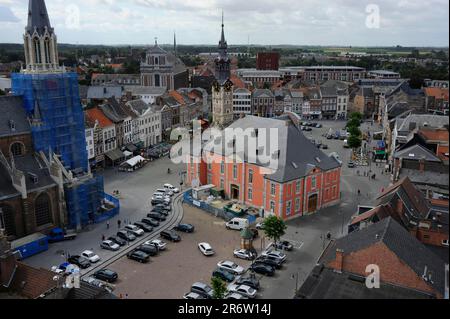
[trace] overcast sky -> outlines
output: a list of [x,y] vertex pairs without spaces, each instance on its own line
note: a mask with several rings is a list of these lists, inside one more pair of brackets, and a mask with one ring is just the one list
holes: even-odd
[[[334,45],[373,46],[449,46],[449,0],[76,0],[45,0],[52,24],[55,28],[60,43],[99,44],[150,44],[157,36],[159,44],[173,43],[173,32],[176,31],[178,44],[216,44],[220,38],[221,9],[225,12],[226,36],[229,44],[247,44],[249,38],[251,44]],[[0,42],[21,43],[27,16],[28,0],[0,0]]]

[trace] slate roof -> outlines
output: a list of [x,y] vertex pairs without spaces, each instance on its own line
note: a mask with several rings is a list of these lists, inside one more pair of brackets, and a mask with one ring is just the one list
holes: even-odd
[[27,33],[33,34],[35,28],[39,35],[43,35],[45,31],[45,27],[47,27],[50,34],[54,31],[52,29],[44,0],[29,0],[28,15],[28,23],[26,29]]
[[266,89],[257,89],[253,91],[253,98],[273,98],[274,96],[272,92],[270,90]]
[[320,88],[322,96],[323,97],[333,97],[337,96],[337,89],[334,87],[327,87],[325,86]]
[[398,128],[399,133],[404,131],[409,132],[411,131],[411,124],[416,128],[427,126],[427,127],[440,128],[444,127],[449,125],[449,117],[447,116],[432,115],[418,114],[411,114],[403,120],[402,124]]
[[149,107],[150,106],[143,101],[144,100],[138,99],[137,100],[133,100],[126,103],[131,107],[131,108],[139,114],[142,115]]
[[113,122],[115,123],[119,123],[124,121],[128,116],[128,115],[121,107],[120,103],[114,98],[110,98],[107,103],[99,106],[100,108],[103,112],[105,116]]
[[[278,129],[278,149],[281,151],[278,159],[278,165],[274,174],[265,176],[268,179],[277,182],[283,183],[299,179],[307,175],[312,169],[316,167],[324,171],[340,168],[340,164],[333,158],[326,155],[314,145],[305,137],[300,129],[290,120],[284,118],[274,119],[252,116],[247,116],[238,120],[231,125],[230,128],[240,128],[245,131],[248,129],[252,130],[256,128],[261,129],[267,129],[267,139],[265,145],[274,145],[270,139],[270,129]],[[246,149],[245,154],[237,154],[242,158],[249,162],[253,162],[263,167],[269,166],[255,162],[253,157],[248,154]],[[213,149],[221,154],[225,153],[226,149]],[[271,149],[272,154],[267,156],[271,156],[278,151]],[[262,151],[267,153],[267,148]],[[213,140],[208,143],[214,143]],[[275,169],[274,166],[269,168]],[[232,154],[225,154],[228,156]]]
[[[45,165],[38,156],[28,154],[23,156],[15,158],[15,165],[17,169],[21,171],[25,174],[25,178],[27,190],[29,192],[43,188],[47,188],[49,187],[56,186],[56,184],[50,176],[49,172]],[[38,178],[38,182],[34,183],[28,173],[35,174]]]
[[48,292],[56,287],[56,283],[53,279],[55,273],[45,269],[37,269],[20,262],[17,262],[17,269],[11,284],[11,289],[16,292],[25,297],[32,299],[36,299],[41,295]]
[[130,92],[134,95],[162,95],[166,92],[166,88],[164,87],[151,87],[143,86],[129,85],[124,87],[124,90]]
[[395,152],[394,157],[395,158],[413,160],[417,160],[417,161],[422,159],[428,162],[436,162],[441,163],[442,161],[434,154],[426,148],[419,144],[417,144],[405,149]]
[[112,97],[114,97],[118,98],[122,97],[123,93],[122,87],[118,86],[90,86],[88,89],[87,99],[108,99]]
[[[23,98],[19,96],[2,96],[0,99],[0,137],[6,136],[10,136],[26,134],[31,134],[31,130],[30,126],[25,110],[23,106]],[[11,130],[10,121],[13,121],[15,125],[15,130]]]
[[432,274],[432,281],[427,283],[437,291],[443,295],[445,288],[445,263],[401,226],[393,219],[389,217],[362,230],[356,231],[331,243],[320,260],[325,265],[336,259],[336,249],[344,250],[344,256],[363,250],[377,244],[382,243],[404,263],[409,268],[416,273],[417,277],[422,278],[426,267]]
[[365,278],[356,276],[348,273],[337,273],[331,269],[325,268],[319,265],[315,267],[302,286],[297,294],[296,299],[381,299],[429,299],[433,297],[418,291],[388,284],[381,283],[380,289],[370,289],[366,287]]
[[83,299],[87,300],[100,299],[117,299],[117,297],[103,288],[97,287],[83,281],[81,281],[80,284],[80,288],[75,289],[75,288],[70,290],[69,294],[67,295],[66,299]]

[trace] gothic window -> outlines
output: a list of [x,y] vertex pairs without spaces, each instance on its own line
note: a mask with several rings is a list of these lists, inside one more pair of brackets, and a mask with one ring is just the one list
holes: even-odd
[[53,223],[51,209],[50,197],[46,193],[42,193],[44,194],[39,195],[35,201],[35,211],[36,225],[37,227],[42,226]]
[[161,83],[160,79],[160,75],[159,74],[155,74],[155,85],[156,87],[160,87],[161,86],[160,81]]
[[4,204],[0,205],[0,229],[5,229],[7,237],[8,236],[12,236],[16,235],[16,232],[14,218],[14,213],[12,209],[9,205],[5,205]]
[[45,63],[50,63],[50,42],[48,38],[46,38],[44,43],[45,59]]
[[158,57],[155,57],[155,65],[158,65],[159,64]]
[[25,148],[23,144],[20,142],[14,142],[10,147],[11,154],[15,157],[18,156],[23,156],[25,152]]
[[38,39],[37,37],[33,39],[34,48],[35,56],[35,62],[39,64],[40,63],[42,63],[41,56],[41,47],[39,37]]

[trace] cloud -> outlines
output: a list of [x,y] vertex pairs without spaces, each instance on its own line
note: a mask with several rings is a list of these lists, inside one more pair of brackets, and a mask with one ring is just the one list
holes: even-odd
[[[253,44],[339,45],[369,46],[375,45],[448,46],[449,0],[258,0],[85,0],[46,0],[51,20],[61,42],[82,43],[127,44],[140,44],[151,43],[153,38],[157,36],[161,42],[170,43],[175,29],[180,44],[210,44],[219,42],[221,10],[224,9],[227,41],[231,44],[246,44],[249,36]],[[19,0],[0,0],[0,27],[6,4],[10,9],[7,16],[26,24],[27,1]],[[371,29],[366,26],[367,13],[365,8],[370,4],[378,5],[380,16],[380,29]],[[80,26],[76,31],[67,26],[66,8],[69,4],[79,6],[80,16]],[[10,28],[1,36],[12,42],[20,42],[23,28]]]
[[14,15],[14,14],[10,8],[5,6],[0,5],[0,22],[11,22],[13,23],[21,21]]

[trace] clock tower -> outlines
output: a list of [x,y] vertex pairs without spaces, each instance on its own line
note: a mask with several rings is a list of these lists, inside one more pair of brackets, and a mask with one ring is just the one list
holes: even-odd
[[224,127],[233,122],[233,84],[230,79],[231,62],[227,53],[227,48],[228,48],[224,33],[224,28],[223,13],[222,15],[222,28],[221,39],[219,43],[219,55],[215,61],[215,75],[216,79],[213,84],[212,95],[213,126]]

